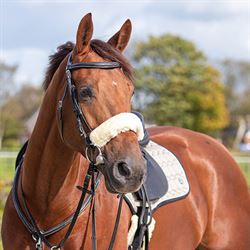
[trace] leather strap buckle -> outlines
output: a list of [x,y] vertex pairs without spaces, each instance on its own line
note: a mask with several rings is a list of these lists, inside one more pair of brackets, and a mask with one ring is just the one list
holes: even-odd
[[[91,145],[87,147],[86,146],[85,155],[87,160],[92,163],[96,166],[104,163],[104,158],[103,156],[100,148],[92,145]],[[95,160],[94,162],[91,158],[90,160],[91,156],[89,155],[91,148],[92,150],[96,149],[98,150],[98,154]]]
[[42,250],[42,241],[40,237],[39,237],[36,242],[36,246],[35,244],[36,250]]

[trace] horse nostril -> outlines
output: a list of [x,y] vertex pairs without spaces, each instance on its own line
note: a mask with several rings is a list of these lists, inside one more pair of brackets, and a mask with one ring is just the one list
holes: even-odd
[[119,173],[121,176],[128,177],[131,175],[131,171],[128,166],[126,162],[122,161],[118,163],[117,166]]

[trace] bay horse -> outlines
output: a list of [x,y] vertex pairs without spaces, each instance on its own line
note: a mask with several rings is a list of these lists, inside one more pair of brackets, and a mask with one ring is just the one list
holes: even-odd
[[[131,23],[128,19],[118,32],[106,42],[92,40],[93,26],[91,14],[87,14],[80,22],[76,37],[76,44],[70,43],[60,46],[57,52],[51,57],[44,83],[46,91],[35,127],[29,141],[23,162],[17,187],[17,196],[26,198],[20,201],[20,205],[28,217],[27,205],[38,227],[45,230],[63,221],[75,212],[81,192],[75,187],[81,184],[87,173],[89,163],[88,158],[95,157],[101,162],[97,166],[104,176],[100,181],[95,197],[96,211],[96,240],[98,249],[108,249],[116,219],[116,214],[119,204],[117,193],[135,192],[141,186],[146,177],[146,167],[138,143],[138,131],[132,129],[128,123],[134,123],[134,118],[127,123],[129,130],[119,131],[108,139],[98,152],[94,151],[89,154],[87,141],[82,139],[85,130],[93,130],[112,118],[131,111],[131,97],[134,91],[131,67],[122,54],[128,43],[131,33]],[[190,193],[185,199],[160,207],[154,214],[156,225],[150,244],[150,250],[190,250],[197,249],[230,250],[250,250],[250,197],[246,182],[239,168],[227,150],[220,143],[206,135],[177,127],[156,127],[149,129],[150,139],[173,152],[183,164],[190,184]],[[35,249],[36,243],[20,219],[15,208],[12,189],[7,200],[4,212],[2,226],[2,238],[4,250]],[[93,226],[89,213],[93,206],[88,205],[83,213],[79,216],[71,233],[60,249],[92,249],[91,231]],[[131,216],[130,208],[124,203],[122,207],[120,222],[117,229],[117,236],[114,242],[114,249],[121,250],[128,249],[127,237]],[[57,245],[68,230],[67,226],[49,237],[52,247],[42,244],[40,249],[58,249]],[[71,69],[71,75],[66,74],[65,69],[70,59],[78,68]],[[72,83],[72,92],[65,90],[67,83]]]

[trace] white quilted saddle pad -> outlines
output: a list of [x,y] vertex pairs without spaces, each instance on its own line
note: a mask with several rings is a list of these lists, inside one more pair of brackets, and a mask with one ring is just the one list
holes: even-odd
[[[166,204],[186,197],[189,193],[190,189],[187,177],[183,167],[177,157],[171,152],[165,148],[152,141],[150,141],[146,147],[146,151],[150,154],[159,165],[162,169],[168,181],[168,188],[167,193],[158,200],[152,202],[151,205],[152,211],[159,207]],[[126,196],[133,205],[134,209],[137,210],[136,208],[140,206],[140,202],[136,200],[135,196],[132,194],[127,194]]]

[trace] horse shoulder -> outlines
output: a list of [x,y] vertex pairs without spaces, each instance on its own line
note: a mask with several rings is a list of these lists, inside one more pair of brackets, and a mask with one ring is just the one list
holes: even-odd
[[[12,193],[10,193],[6,201],[6,207],[4,211],[2,224],[2,228],[1,233],[3,246],[5,250],[20,249],[30,249],[28,246],[30,242],[32,242],[31,236],[30,235],[22,223],[16,223],[20,221],[20,220],[17,214],[12,201]],[[22,237],[19,236],[22,235]]]

